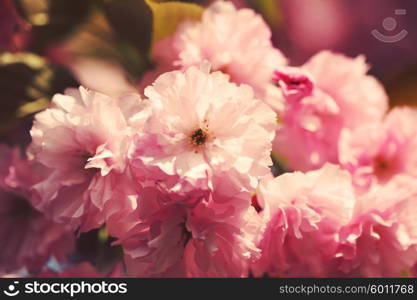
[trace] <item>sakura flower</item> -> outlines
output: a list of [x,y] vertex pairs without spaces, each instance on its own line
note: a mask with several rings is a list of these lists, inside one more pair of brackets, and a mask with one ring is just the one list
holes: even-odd
[[198,66],[207,59],[212,65],[214,70],[219,70],[230,75],[232,81],[239,84],[243,83],[251,85],[258,97],[263,97],[265,86],[271,81],[273,70],[286,64],[286,60],[280,51],[273,47],[271,41],[271,32],[264,20],[252,10],[247,8],[236,9],[231,2],[217,1],[204,10],[201,21],[184,21],[177,29],[173,35],[161,40],[155,45],[154,54],[156,61],[162,66],[167,66],[173,68],[185,69],[191,66]]
[[138,191],[131,183],[128,170],[126,166],[126,152],[130,142],[131,132],[129,121],[130,116],[141,109],[140,97],[132,93],[115,99],[99,93],[82,88],[78,90],[72,89],[67,90],[65,95],[59,94],[54,96],[51,107],[36,115],[34,124],[31,130],[32,142],[30,152],[34,159],[50,169],[50,174],[43,180],[35,185],[36,198],[35,205],[58,222],[70,222],[74,229],[84,231],[101,226],[106,218],[117,212],[132,209],[132,201]]
[[339,261],[338,269],[342,276],[365,277],[399,277],[410,271],[417,261],[417,196],[416,179],[408,177],[404,177],[391,182],[359,197],[352,214],[351,221],[339,231],[339,247],[335,256]]
[[180,205],[173,204],[167,200],[165,195],[161,193],[155,188],[145,187],[141,194],[142,197],[138,203],[137,209],[125,220],[114,220],[116,224],[110,223],[112,235],[118,238],[118,243],[123,246],[128,275],[143,277],[183,277],[184,273],[182,259],[184,248],[190,237],[185,225],[186,219],[186,208]]
[[211,189],[214,176],[218,173],[224,173],[226,177],[235,171],[244,178],[245,185],[241,189],[254,190],[260,178],[270,173],[268,166],[272,164],[270,159],[271,143],[274,135],[275,123],[273,111],[261,101],[254,98],[252,89],[246,85],[238,86],[228,81],[228,76],[220,72],[210,73],[204,64],[200,70],[192,66],[184,72],[174,71],[163,74],[152,85],[145,89],[145,94],[149,99],[151,115],[144,125],[142,130],[137,133],[129,153],[129,157],[135,176],[154,181],[159,185],[166,185],[167,189],[181,193],[186,185],[190,185],[196,189]]
[[250,192],[241,192],[237,189],[229,189],[230,183],[227,178],[220,176],[214,180],[214,191],[209,194],[194,200],[186,199],[182,201],[170,199],[170,195],[161,191],[154,187],[144,187],[138,202],[137,208],[132,214],[124,219],[109,223],[112,235],[118,238],[117,243],[123,246],[128,274],[132,276],[147,277],[236,277],[247,276],[250,262],[259,256],[259,250],[256,246],[256,239],[263,226],[262,220],[251,205]]
[[363,56],[352,58],[326,51],[322,51],[314,56],[304,65],[298,68],[280,68],[275,74],[275,80],[278,87],[269,86],[266,101],[277,113],[281,126],[277,131],[273,148],[275,153],[292,169],[305,171],[320,168],[325,162],[338,163],[338,142],[343,128],[354,129],[367,123],[381,121],[387,109],[388,100],[383,88],[375,78],[366,74],[368,67]]
[[335,275],[335,262],[333,258],[336,252],[338,245],[337,235],[340,228],[350,220],[350,214],[355,203],[355,197],[349,174],[332,165],[326,165],[319,170],[303,173],[299,172],[287,173],[273,179],[262,180],[257,197],[264,207],[262,214],[267,226],[258,245],[262,252],[261,258],[253,264],[252,268],[255,275],[260,276],[264,274],[271,276],[298,277],[322,277]]
[[30,186],[38,181],[38,175],[34,172],[35,170],[29,163],[20,156],[19,148],[12,149],[6,146],[0,144],[0,242],[1,246],[0,257],[0,273],[17,271],[24,269],[30,273],[39,272],[49,258],[53,256],[60,261],[64,260],[65,256],[73,249],[73,238],[68,228],[55,223],[48,219],[40,212],[32,207],[30,196]]
[[187,222],[187,227],[192,237],[187,245],[184,255],[185,270],[188,277],[244,277],[248,276],[250,264],[260,256],[260,251],[256,245],[257,240],[265,225],[262,219],[252,204],[251,193],[242,190],[233,181],[240,180],[242,183],[243,175],[235,174],[230,178],[224,174],[218,174],[213,181],[213,190],[208,197],[198,203],[188,215]]
[[186,273],[188,277],[247,277],[249,273],[249,267],[252,261],[258,259],[260,255],[260,251],[256,246],[257,235],[262,229],[264,224],[254,208],[249,205],[240,213],[236,211],[231,206],[221,205],[228,210],[222,211],[217,205],[209,205],[214,203],[208,205],[200,204],[193,210],[188,219],[187,228],[192,232],[192,238],[187,245],[184,256]]
[[304,173],[288,173],[271,180],[262,181],[257,197],[264,203],[263,217],[267,224],[258,246],[262,251],[262,258],[254,263],[252,268],[255,275],[259,276],[266,273],[272,276],[292,276],[325,277],[329,276],[380,277],[397,277],[411,269],[417,261],[416,203],[417,199],[417,190],[414,178],[404,176],[383,186],[379,185],[371,191],[360,195],[356,194],[349,173],[335,166],[326,164],[321,169]]
[[347,169],[352,173],[354,182],[358,189],[363,191],[367,190],[376,184],[383,184],[393,179],[399,175],[406,175],[417,178],[417,157],[415,153],[417,146],[417,110],[404,107],[402,108],[394,108],[386,117],[383,123],[374,123],[362,126],[354,130],[344,129],[342,132],[339,147],[339,160],[343,167]]

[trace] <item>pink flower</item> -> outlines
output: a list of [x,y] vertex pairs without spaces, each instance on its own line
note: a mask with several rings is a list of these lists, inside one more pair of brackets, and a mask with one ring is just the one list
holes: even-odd
[[260,250],[256,245],[258,236],[264,228],[264,222],[252,204],[251,193],[243,191],[233,181],[242,180],[242,175],[235,174],[230,178],[221,173],[213,179],[213,191],[209,196],[198,203],[188,215],[187,222],[187,227],[192,237],[186,247],[184,257],[186,273],[188,277],[248,277],[250,264],[260,256]]
[[256,246],[256,241],[257,235],[262,229],[263,224],[261,219],[254,208],[250,204],[246,204],[246,209],[240,212],[235,210],[236,208],[231,205],[220,205],[214,201],[207,205],[203,204],[199,204],[190,214],[188,219],[187,228],[192,232],[192,238],[187,245],[184,256],[186,272],[188,277],[247,277],[249,273],[249,267],[251,262],[257,259],[260,255],[260,251]]
[[[268,166],[271,165],[270,152],[275,127],[274,112],[259,100],[254,99],[252,89],[246,85],[238,86],[228,81],[228,76],[220,72],[209,73],[204,64],[201,70],[191,66],[187,71],[173,71],[161,75],[152,86],[145,89],[145,94],[149,99],[151,115],[140,131],[136,134],[129,156],[136,178],[142,177],[141,181],[151,180],[159,185],[165,185],[166,189],[179,193],[189,190],[193,193],[198,187],[204,190],[211,189],[214,175],[223,173],[227,176],[234,176],[234,171],[243,178],[246,185],[241,189],[254,190],[260,178],[270,173]],[[242,182],[236,182],[240,187]]]
[[352,173],[354,182],[359,190],[366,190],[377,184],[383,184],[393,179],[399,175],[406,175],[417,178],[417,157],[415,153],[417,146],[417,110],[405,107],[401,108],[394,108],[386,117],[383,123],[372,123],[358,128],[354,130],[344,129],[342,132],[339,147],[339,160],[343,167],[347,169]]
[[361,195],[356,195],[349,172],[342,170],[335,166],[326,164],[321,169],[304,173],[287,173],[276,178],[263,181],[257,195],[264,208],[262,216],[267,224],[258,246],[262,251],[262,256],[252,267],[255,275],[284,276],[297,277],[301,276],[316,277],[340,276],[369,277],[397,277],[411,270],[417,261],[417,244],[416,217],[417,191],[415,178],[404,176],[383,186],[378,185],[371,191]]
[[36,197],[35,206],[58,222],[69,222],[74,227],[84,231],[101,226],[106,218],[115,213],[131,209],[137,190],[131,183],[128,170],[126,166],[126,154],[131,138],[131,129],[129,123],[129,117],[141,109],[140,97],[134,94],[128,94],[115,99],[93,91],[89,91],[81,87],[79,90],[69,89],[65,95],[59,94],[54,96],[51,107],[36,115],[34,124],[31,131],[32,141],[30,152],[34,159],[50,169],[50,174],[40,182],[34,186]]
[[338,269],[343,276],[364,277],[399,277],[410,272],[411,268],[417,263],[417,191],[415,178],[403,177],[370,192],[358,198],[350,222],[340,230],[339,239],[339,247],[335,256],[338,260]]
[[184,248],[190,237],[185,226],[187,210],[184,206],[170,203],[169,199],[155,188],[148,187],[143,189],[137,208],[133,213],[124,220],[113,220],[117,223],[109,223],[112,235],[118,238],[118,243],[123,246],[128,275],[138,277],[180,277],[184,276],[182,261]]
[[191,66],[198,66],[205,60],[210,61],[214,70],[219,70],[230,75],[232,81],[239,84],[243,83],[251,85],[258,97],[263,97],[265,86],[271,81],[273,70],[286,64],[286,60],[280,51],[273,47],[271,41],[271,32],[267,25],[260,15],[256,14],[253,10],[245,8],[241,9],[236,9],[231,2],[217,1],[204,10],[201,21],[186,21],[181,24],[174,35],[160,41],[155,45],[154,54],[156,60],[159,64],[176,68],[185,69]]
[[262,214],[267,227],[258,245],[262,252],[261,258],[252,265],[255,276],[266,274],[270,276],[298,277],[303,276],[323,277],[333,275],[335,263],[333,257],[338,246],[337,234],[340,228],[350,220],[350,214],[355,203],[355,197],[349,174],[332,165],[325,165],[322,169],[303,174],[299,172],[284,174],[274,179],[267,179],[261,182],[257,197],[264,207]]
[[11,149],[4,145],[0,145],[0,242],[1,246],[0,257],[0,273],[17,271],[23,268],[32,273],[40,271],[49,258],[53,256],[60,261],[73,249],[74,238],[67,228],[48,219],[38,211],[31,206],[29,187],[38,180],[37,176],[34,172],[35,169],[25,160],[21,158],[19,149]]
[[129,216],[122,220],[112,220],[116,223],[108,223],[112,230],[111,234],[119,239],[117,244],[121,244],[124,250],[127,268],[129,276],[150,277],[240,277],[247,276],[250,262],[260,255],[256,245],[256,239],[263,225],[262,220],[251,205],[250,193],[231,188],[228,179],[221,176],[213,180],[214,192],[199,198],[172,201],[169,194],[164,193],[153,187],[145,187],[138,202],[136,210]]
[[380,121],[387,110],[388,99],[382,87],[375,78],[366,74],[368,68],[362,55],[352,59],[339,54],[334,54],[328,51],[322,51],[314,56],[305,64],[299,68],[280,68],[275,74],[275,79],[278,87],[269,86],[266,101],[277,113],[282,126],[278,129],[273,148],[275,153],[292,169],[305,171],[320,168],[325,162],[338,163],[338,143],[342,128],[354,129],[366,123]]

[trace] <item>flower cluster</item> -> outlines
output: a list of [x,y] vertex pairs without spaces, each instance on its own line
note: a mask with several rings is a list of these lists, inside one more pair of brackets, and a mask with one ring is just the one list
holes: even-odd
[[[362,276],[367,277],[411,275],[417,263],[417,109],[407,107],[388,109],[388,96],[376,78],[367,74],[369,68],[363,56],[351,58],[328,51],[319,52],[301,66],[290,66],[282,53],[272,45],[270,29],[260,16],[250,9],[237,9],[229,2],[218,1],[206,8],[200,21],[186,21],[180,24],[174,34],[158,41],[153,49],[158,67],[144,76],[140,85],[142,90],[111,96],[81,87],[54,96],[48,108],[36,114],[30,133],[32,140],[25,153],[1,145],[0,172],[0,239],[4,245],[0,257],[0,274],[26,269],[30,274],[42,276],[53,274],[44,264],[52,257],[69,267],[61,273],[68,277],[83,269],[92,276],[98,276],[92,266],[84,262],[72,264],[65,260],[73,249],[76,236],[94,229],[104,230],[112,239],[112,246],[123,249],[123,266],[118,262],[111,276],[160,277],[340,276]],[[291,171],[279,175],[272,171],[278,164]]]

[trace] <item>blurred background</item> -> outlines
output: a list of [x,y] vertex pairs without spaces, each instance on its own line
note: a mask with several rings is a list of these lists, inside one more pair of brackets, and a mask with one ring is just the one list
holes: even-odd
[[[45,107],[53,94],[62,91],[66,87],[82,84],[94,89],[111,93],[118,89],[127,90],[135,88],[143,73],[153,65],[149,54],[152,36],[152,14],[144,0],[0,0],[0,141],[10,144],[24,144],[28,142],[28,131],[33,113]],[[372,68],[370,72],[383,82],[391,99],[391,104],[417,104],[417,2],[413,0],[396,0],[388,1],[372,0],[362,1],[340,0],[232,0],[236,6],[253,8],[263,16],[272,29],[274,45],[282,50],[293,65],[300,65],[320,49],[331,49],[352,56],[364,53]],[[182,0],[207,6],[212,0]],[[113,82],[110,88],[108,82]]]

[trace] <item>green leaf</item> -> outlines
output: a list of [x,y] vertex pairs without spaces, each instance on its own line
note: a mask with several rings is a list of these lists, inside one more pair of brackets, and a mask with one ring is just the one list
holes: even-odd
[[152,45],[157,41],[174,33],[179,23],[185,20],[200,20],[203,12],[203,8],[197,4],[174,1],[163,2],[155,0],[144,0],[150,8],[153,14],[153,30]]
[[52,45],[56,45],[72,34],[79,24],[85,20],[93,9],[95,5],[96,0],[71,1],[63,0],[20,0],[15,2],[19,10],[28,23],[32,25],[30,42],[27,50],[42,55]]
[[249,4],[250,4],[263,15],[271,27],[275,28],[281,26],[281,25],[283,21],[281,5],[281,1],[279,0],[261,0],[263,1],[255,0],[249,0]]
[[143,56],[147,56],[150,49],[152,36],[151,32],[152,24],[152,13],[148,5],[144,1],[132,0],[125,0],[121,1],[107,1],[102,5],[107,19],[116,36],[132,46],[136,52],[138,52]]
[[401,271],[401,277],[408,278],[409,278],[413,277],[412,273],[410,269],[405,269]]
[[[148,65],[147,57],[149,45],[143,44],[141,45],[137,44],[135,45],[132,39],[128,40],[126,34],[120,32],[120,27],[116,32],[114,26],[109,22],[109,16],[104,14],[104,10],[97,10],[92,12],[85,22],[79,25],[77,30],[68,38],[62,46],[69,57],[76,59],[80,59],[88,58],[97,59],[120,65],[134,78],[139,78],[142,74]],[[114,10],[124,15],[118,7],[108,6],[107,10]],[[139,26],[139,23],[131,23],[132,28]],[[139,51],[139,47],[144,47],[143,52]],[[142,2],[145,8],[149,10],[145,3]],[[111,4],[117,1],[109,2]],[[150,33],[150,24],[148,28]],[[133,10],[138,12],[138,9]],[[132,18],[132,16],[126,18]]]
[[62,90],[69,86],[77,86],[78,84],[66,70],[60,67],[48,63],[44,58],[29,52],[11,53],[7,53],[0,54],[0,89],[2,92],[2,97],[0,97],[0,136],[6,133],[13,128],[25,117],[43,109],[49,104],[49,100],[53,94],[64,91]]

